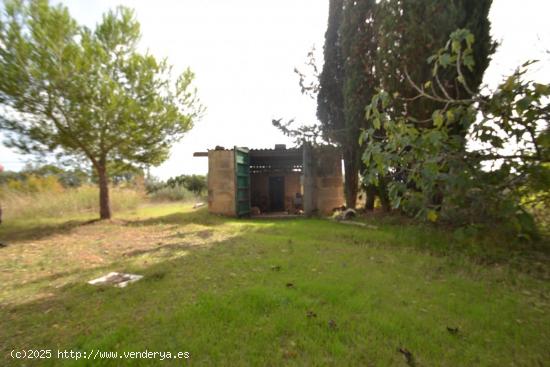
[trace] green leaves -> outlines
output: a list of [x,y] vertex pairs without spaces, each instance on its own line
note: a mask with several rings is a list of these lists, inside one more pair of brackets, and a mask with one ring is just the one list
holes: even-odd
[[525,96],[517,101],[516,104],[516,109],[519,114],[523,114],[531,105],[534,100],[531,96]]
[[376,129],[380,129],[381,127],[381,121],[379,117],[376,117],[372,119],[372,123],[374,128]]
[[432,115],[432,119],[434,123],[434,126],[438,128],[442,127],[442,126],[444,123],[444,118],[440,110],[435,110]]
[[[440,92],[443,88],[439,73],[447,66],[445,73],[455,73],[455,86],[468,87],[462,67],[474,68],[473,46],[474,38],[468,30],[456,30],[446,47],[430,58],[433,65],[433,79],[414,86],[419,95],[400,99],[398,92],[384,91],[374,96],[367,108],[367,115],[373,127],[364,137],[365,152],[363,156],[369,182],[374,184],[380,176],[389,180],[388,193],[392,206],[417,217],[432,222],[444,220],[461,225],[498,222],[510,224],[522,238],[536,238],[536,228],[521,199],[527,196],[537,196],[537,205],[550,206],[550,173],[550,136],[548,125],[550,118],[550,85],[523,81],[529,62],[504,81],[493,93],[475,93],[467,99],[461,99],[452,94]],[[431,118],[420,120],[409,114],[411,102],[430,104],[429,97],[438,102],[432,105]],[[398,114],[401,104],[406,106],[405,113]]]
[[443,53],[439,55],[438,61],[440,65],[444,67],[448,67],[453,61],[453,60],[450,54],[446,53]]
[[152,56],[139,54],[135,48],[139,35],[139,26],[131,10],[121,7],[107,13],[94,31],[78,26],[64,6],[51,6],[46,2],[8,3],[10,11],[0,18],[0,43],[7,44],[0,56],[0,71],[5,77],[0,82],[0,93],[10,98],[1,102],[21,113],[36,116],[36,122],[32,125],[15,119],[5,124],[5,128],[18,134],[17,145],[30,151],[46,151],[55,146],[64,149],[67,154],[84,155],[95,165],[102,158],[125,160],[146,164],[158,164],[166,157],[170,146],[181,137],[201,114],[203,109],[190,85],[194,75],[188,70],[173,83],[169,65],[164,61],[158,61]]
[[549,96],[550,94],[550,84],[546,84],[534,83],[534,89],[536,93],[542,96]]
[[428,211],[427,209],[426,218],[431,222],[436,222],[438,219],[438,214],[435,210],[431,209],[429,209]]
[[388,121],[388,117],[386,113],[382,112],[386,109],[391,105],[392,101],[392,97],[386,91],[382,90],[376,94],[372,97],[371,102],[365,109],[365,119],[371,123],[375,130],[380,130],[385,128]]
[[188,69],[180,76],[171,75],[171,68],[165,60],[156,60],[152,55],[139,53],[136,48],[140,36],[139,25],[130,9],[120,7],[107,13],[94,31],[78,25],[70,16],[67,9],[63,5],[52,6],[46,1],[7,1],[5,11],[0,18],[0,104],[18,113],[1,117],[0,127],[12,133],[10,143],[24,152],[47,153],[57,149],[78,159],[86,158],[95,169],[109,167],[109,161],[127,165],[158,165],[168,157],[170,147],[184,135],[202,115],[204,110],[191,84],[195,75]]

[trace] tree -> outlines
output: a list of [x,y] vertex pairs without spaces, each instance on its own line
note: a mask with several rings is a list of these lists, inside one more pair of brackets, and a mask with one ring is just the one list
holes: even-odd
[[78,187],[85,183],[90,181],[90,177],[89,173],[76,167],[69,168],[65,168],[52,164],[45,164],[35,163],[35,164],[28,162],[23,168],[20,173],[19,180],[23,179],[27,176],[32,175],[40,177],[44,177],[55,176],[61,185],[66,188],[69,187]]
[[[346,171],[350,171],[346,178],[347,184],[346,188],[352,202],[355,203],[357,195],[359,174],[361,166],[361,157],[363,148],[359,144],[360,129],[367,128],[368,122],[365,117],[365,107],[371,99],[379,85],[376,73],[376,67],[375,63],[378,43],[375,25],[376,0],[345,0],[342,21],[339,31],[339,44],[343,61],[343,80],[342,87],[343,109],[345,132],[344,143],[347,154]],[[374,204],[374,197],[375,187],[370,184],[367,188],[367,208],[373,209]]]
[[[404,97],[413,97],[417,94],[407,79],[415,81],[428,81],[432,75],[432,66],[426,60],[432,55],[434,50],[444,47],[451,33],[458,29],[468,29],[474,38],[473,51],[468,62],[473,67],[464,71],[465,80],[472,90],[477,91],[482,81],[484,73],[490,62],[490,55],[495,52],[496,45],[492,40],[490,34],[490,23],[488,15],[493,0],[425,0],[419,1],[381,0],[379,6],[377,17],[379,46],[377,68],[382,87]],[[399,104],[393,105],[395,116],[406,113],[418,126],[429,123],[433,110],[442,107],[440,102],[419,98],[401,99]],[[456,70],[448,68],[439,72],[438,77],[428,88],[437,94],[447,93],[449,97],[458,98],[467,97],[469,94],[457,80]]]
[[323,134],[326,140],[335,142],[342,147],[345,173],[345,187],[346,205],[352,208],[356,206],[357,188],[357,181],[358,170],[355,157],[354,144],[349,141],[349,135],[346,131],[346,124],[344,112],[344,98],[343,94],[344,82],[344,60],[341,46],[340,31],[343,15],[343,0],[330,0],[327,30],[325,34],[324,57],[324,63],[319,78],[317,117],[321,123]]
[[166,186],[172,187],[181,186],[197,195],[201,195],[207,188],[207,183],[206,176],[192,174],[194,175],[180,175],[175,177],[169,178],[166,182]]
[[[432,111],[431,125],[420,127],[416,126],[417,121],[406,115],[395,116],[392,108],[404,98],[390,90],[375,95],[366,111],[374,126],[366,130],[363,137],[367,141],[364,158],[369,168],[369,179],[375,181],[378,175],[390,175],[393,179],[389,186],[390,196],[393,206],[430,221],[436,221],[442,218],[456,225],[507,223],[522,237],[536,238],[536,229],[527,209],[535,201],[550,208],[550,132],[548,124],[550,117],[550,84],[542,84],[524,80],[525,72],[530,63],[526,63],[493,91],[473,92],[474,88],[467,85],[466,71],[473,71],[474,36],[466,29],[453,31],[449,43],[430,58],[432,71],[430,80],[417,84],[408,79],[409,86],[416,92],[416,98],[436,102],[444,107]],[[451,98],[451,91],[434,92],[429,86],[438,81],[440,73],[448,72],[452,68],[456,79],[470,95]],[[465,149],[463,131],[468,131],[470,149]],[[442,191],[444,200],[435,203],[431,198]]]
[[365,127],[367,122],[364,116],[364,107],[370,99],[377,85],[374,66],[372,62],[375,58],[376,46],[376,35],[374,31],[374,12],[376,4],[374,0],[362,0],[358,1],[346,0],[334,0],[329,2],[329,17],[327,30],[325,35],[324,58],[324,65],[319,77],[317,116],[321,122],[321,127],[326,139],[335,142],[342,148],[345,172],[345,185],[346,205],[352,208],[356,207],[361,159],[361,149],[358,142],[361,128]]
[[[377,72],[382,88],[403,97],[393,99],[391,109],[386,112],[396,119],[403,115],[407,116],[407,121],[419,129],[432,127],[432,112],[445,106],[444,102],[419,97],[409,81],[427,81],[426,88],[436,95],[446,98],[467,98],[470,94],[478,91],[485,71],[496,46],[490,36],[490,23],[488,16],[492,0],[458,0],[452,1],[434,0],[416,1],[382,0],[379,5],[376,17],[379,43],[377,53]],[[467,91],[453,68],[440,67],[437,73],[433,74],[432,64],[426,62],[435,50],[445,46],[451,33],[457,29],[469,29],[476,42],[472,44],[473,50],[466,62],[472,67],[465,69],[462,77],[471,90]],[[443,192],[436,192],[432,199],[435,204],[442,204]],[[459,130],[456,136],[462,136],[463,149],[466,149],[466,138],[467,130]],[[395,167],[400,173],[399,179],[405,179],[407,167]],[[395,174],[390,177],[380,177],[378,182],[396,179]],[[378,138],[383,140],[384,130],[376,129]],[[464,125],[455,124],[452,128],[461,129]],[[441,65],[447,65],[450,61],[444,58]],[[429,81],[432,75],[436,76],[433,81]]]
[[204,111],[190,85],[195,75],[188,69],[172,82],[171,68],[165,60],[158,60],[148,53],[142,54],[137,51],[137,44],[140,37],[140,27],[131,10],[121,7],[107,13],[94,30],[78,25],[63,5],[52,6],[45,0],[17,1],[6,1],[0,21],[0,104],[2,108],[0,127],[10,133],[6,144],[26,153],[56,153],[89,161],[98,176],[100,208],[100,219],[111,218],[108,186],[110,170],[139,165],[158,165],[167,158],[172,144],[182,138]]

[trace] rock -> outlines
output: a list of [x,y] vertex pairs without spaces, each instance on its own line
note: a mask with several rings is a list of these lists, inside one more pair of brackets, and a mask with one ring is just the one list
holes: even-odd
[[355,210],[350,208],[351,209],[346,209],[342,214],[343,219],[345,220],[349,220],[356,217],[357,215],[356,211]]
[[357,212],[353,209],[347,209],[343,211],[338,213],[339,212],[335,212],[333,215],[333,218],[338,221],[350,220],[356,217],[357,216]]

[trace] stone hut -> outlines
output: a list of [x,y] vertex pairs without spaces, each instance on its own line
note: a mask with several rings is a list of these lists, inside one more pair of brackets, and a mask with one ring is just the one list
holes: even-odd
[[197,157],[208,157],[208,208],[211,213],[233,216],[247,216],[260,213],[299,214],[311,215],[315,214],[329,215],[335,207],[342,206],[344,202],[341,154],[337,148],[330,146],[313,147],[306,144],[301,147],[287,149],[285,145],[276,145],[274,149],[251,149],[236,147],[232,149],[225,149],[221,147],[205,152],[193,153]]

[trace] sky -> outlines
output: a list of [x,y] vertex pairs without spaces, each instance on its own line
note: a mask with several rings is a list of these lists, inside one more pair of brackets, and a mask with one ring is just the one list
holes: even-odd
[[[220,145],[225,147],[244,146],[251,148],[268,148],[280,143],[291,145],[291,141],[271,125],[273,118],[295,118],[297,122],[310,123],[315,121],[316,102],[300,94],[297,77],[293,71],[295,67],[306,70],[304,63],[308,52],[315,46],[318,62],[322,63],[322,52],[328,12],[328,0],[280,0],[276,1],[234,0],[58,0],[67,6],[72,16],[80,23],[92,28],[100,21],[103,13],[119,5],[124,5],[135,9],[142,33],[140,49],[161,58],[165,57],[178,73],[189,67],[196,73],[195,84],[202,102],[207,108],[206,114],[184,138],[173,147],[170,158],[160,166],[152,169],[151,173],[162,179],[181,174],[205,174],[207,170],[207,158],[193,158],[193,152],[202,151]],[[492,87],[528,59],[541,59],[530,76],[540,82],[550,83],[550,30],[547,24],[547,17],[550,12],[550,0],[494,0],[490,15],[493,37],[500,45],[485,75],[485,83]],[[0,144],[0,163],[10,170],[19,170],[30,157],[19,155]]]

